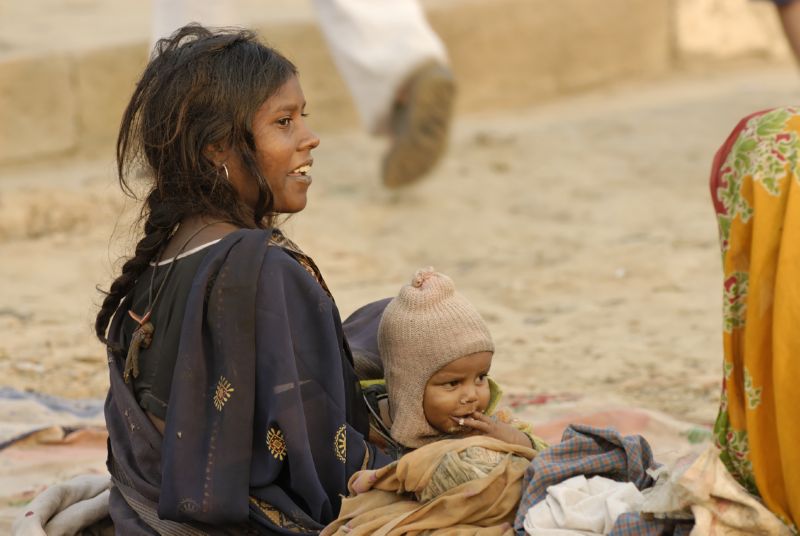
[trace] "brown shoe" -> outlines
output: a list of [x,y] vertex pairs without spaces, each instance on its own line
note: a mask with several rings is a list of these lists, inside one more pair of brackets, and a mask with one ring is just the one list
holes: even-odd
[[391,125],[393,140],[384,158],[383,167],[383,184],[389,188],[396,188],[416,182],[433,169],[442,156],[447,146],[450,124],[452,119],[455,90],[455,83],[452,73],[446,66],[428,62],[411,75],[404,89],[405,97],[396,101],[392,114]]

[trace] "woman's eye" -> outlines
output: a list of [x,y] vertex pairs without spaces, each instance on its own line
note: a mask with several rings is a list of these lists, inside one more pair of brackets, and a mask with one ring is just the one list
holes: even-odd
[[287,117],[286,117],[278,120],[277,123],[281,126],[289,126],[289,125],[291,122],[291,118]]

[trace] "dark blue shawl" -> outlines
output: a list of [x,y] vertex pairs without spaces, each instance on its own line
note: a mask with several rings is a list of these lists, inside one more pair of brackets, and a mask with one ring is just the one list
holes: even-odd
[[[109,435],[109,468],[120,491],[111,500],[112,514],[119,530],[132,518],[131,530],[153,516],[143,511],[156,505],[159,518],[190,524],[207,532],[227,531],[278,534],[314,533],[336,517],[350,475],[364,466],[375,467],[389,461],[364,440],[368,433],[368,422],[337,308],[320,284],[285,249],[269,245],[269,231],[242,230],[232,233],[210,249],[195,276],[188,298],[163,440],[134,399],[131,388],[121,380],[124,355],[109,352],[111,385],[105,409]],[[112,321],[109,336],[112,343],[119,338],[122,318],[128,313],[124,302]],[[163,532],[172,524],[156,527]]]

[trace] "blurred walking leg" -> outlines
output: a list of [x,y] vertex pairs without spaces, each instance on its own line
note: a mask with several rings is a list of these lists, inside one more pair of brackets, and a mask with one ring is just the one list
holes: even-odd
[[800,62],[800,1],[794,0],[775,0],[779,16],[788,42],[797,61]]
[[417,0],[314,0],[320,24],[336,64],[349,88],[362,121],[371,134],[390,134],[391,143],[383,162],[383,182],[388,187],[397,187],[417,181],[433,168],[446,150],[450,123],[452,119],[455,85],[443,43],[429,25]]

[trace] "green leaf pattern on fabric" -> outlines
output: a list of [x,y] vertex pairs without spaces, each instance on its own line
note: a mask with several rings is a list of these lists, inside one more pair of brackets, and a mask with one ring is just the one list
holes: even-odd
[[747,308],[746,304],[748,285],[748,273],[744,272],[734,272],[728,278],[725,283],[723,305],[723,328],[726,332],[730,332],[745,325]]
[[744,385],[748,408],[752,410],[756,409],[761,404],[761,399],[762,387],[756,387],[750,374],[746,366],[744,369]]
[[785,126],[789,118],[794,114],[789,107],[777,108],[767,113],[761,115],[755,118],[753,126],[756,134],[759,138],[765,138],[778,135],[785,131]]
[[752,463],[749,458],[750,453],[747,432],[740,430],[734,430],[730,425],[727,411],[720,411],[714,429],[716,443],[721,451],[720,458],[731,474],[738,481],[752,494],[759,496],[754,477]]
[[[753,209],[740,193],[744,176],[752,176],[754,184],[760,184],[770,195],[779,196],[782,180],[787,176],[787,169],[796,169],[800,144],[796,133],[786,128],[786,124],[797,112],[792,108],[781,108],[752,119],[742,131],[734,143],[722,168],[723,172],[718,193],[718,199],[725,208],[725,214],[718,214],[718,221],[722,251],[723,255],[728,250],[731,224],[738,215],[745,224],[752,217]],[[800,175],[797,179],[800,183]]]
[[720,412],[727,412],[728,408],[728,399],[727,390],[725,389],[724,388],[720,397]]

